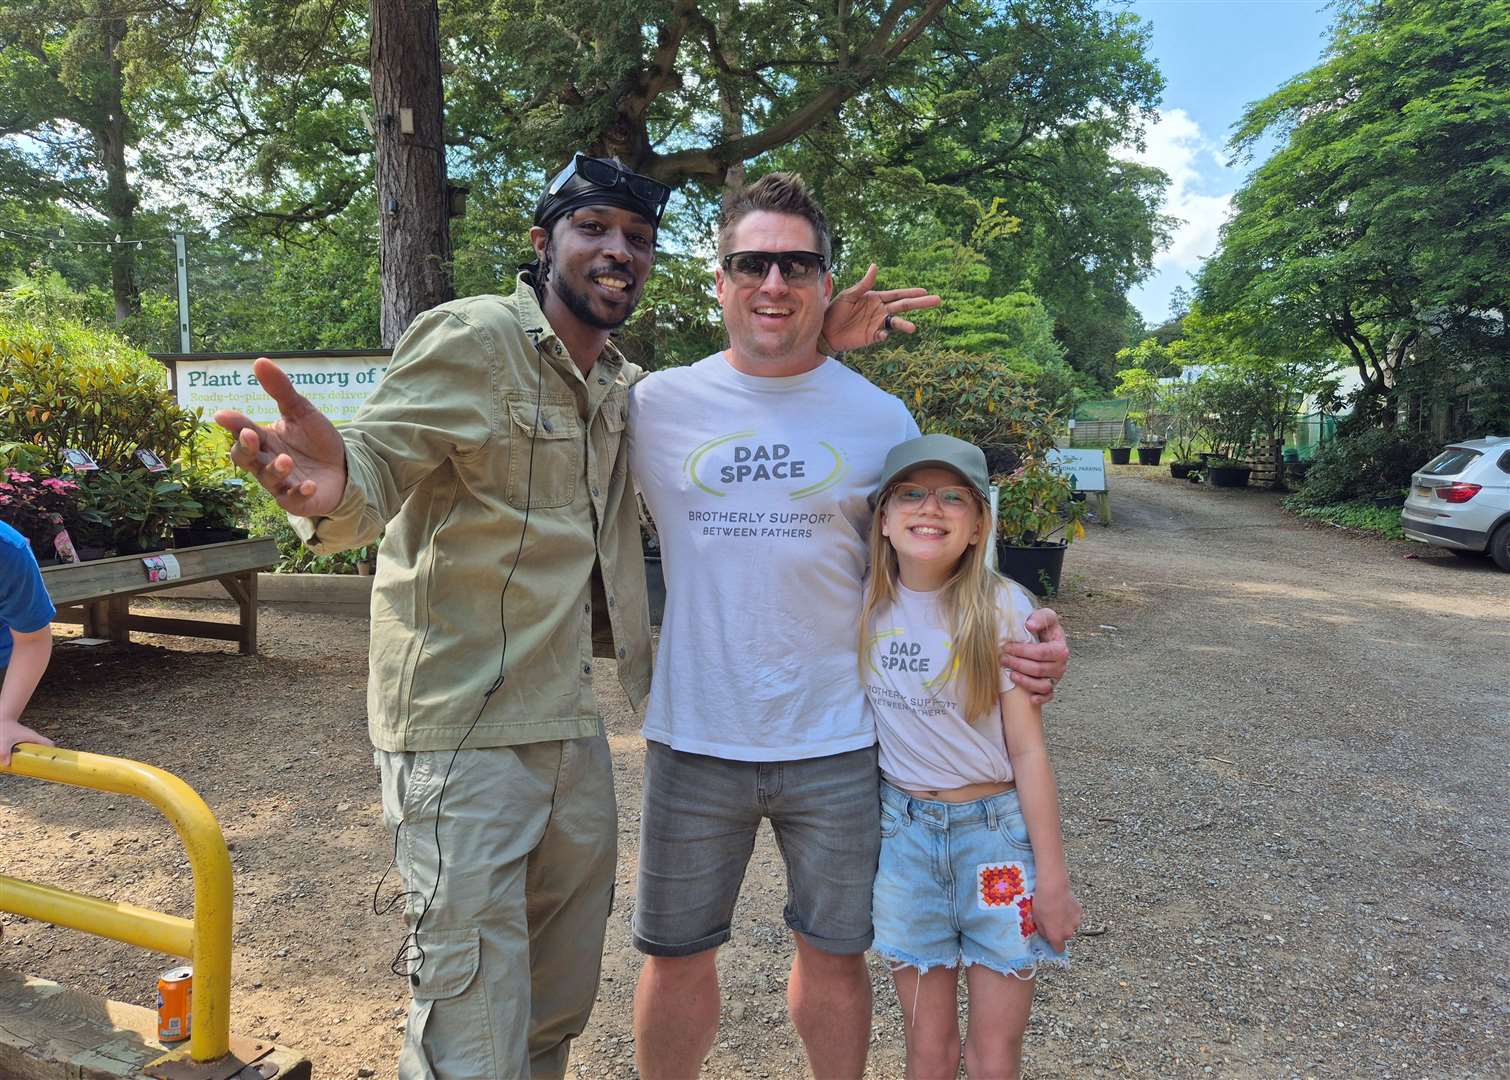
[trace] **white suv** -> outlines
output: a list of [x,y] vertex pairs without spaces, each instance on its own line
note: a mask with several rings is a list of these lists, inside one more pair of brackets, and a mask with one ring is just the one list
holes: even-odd
[[1488,553],[1500,568],[1510,573],[1510,436],[1493,436],[1451,444],[1413,475],[1410,491],[1402,509],[1402,528],[1407,539],[1443,547],[1465,557]]

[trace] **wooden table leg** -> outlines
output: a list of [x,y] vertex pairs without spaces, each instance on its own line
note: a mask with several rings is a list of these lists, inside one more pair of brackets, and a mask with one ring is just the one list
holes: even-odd
[[108,609],[108,634],[112,643],[123,645],[129,644],[129,631],[128,627],[130,599],[128,595],[110,597],[106,602]]
[[103,600],[86,602],[82,605],[83,611],[82,631],[84,636],[94,638],[107,638],[109,633],[109,622],[107,602]]
[[257,571],[251,571],[223,576],[218,579],[231,597],[237,601],[240,612],[240,625],[239,652],[244,655],[257,655]]

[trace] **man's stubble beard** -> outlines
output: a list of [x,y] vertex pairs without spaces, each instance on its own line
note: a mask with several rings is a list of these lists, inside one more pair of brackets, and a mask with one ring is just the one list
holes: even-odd
[[632,315],[638,304],[638,300],[631,304],[622,318],[605,318],[594,311],[586,294],[572,287],[560,273],[556,272],[547,251],[542,261],[545,278],[544,288],[548,291],[554,291],[563,304],[574,316],[587,325],[598,330],[613,331],[622,326]]

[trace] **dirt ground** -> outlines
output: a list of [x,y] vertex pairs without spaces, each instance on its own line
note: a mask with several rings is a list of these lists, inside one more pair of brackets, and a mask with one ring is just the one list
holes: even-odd
[[[1510,686],[1510,578],[1489,564],[1295,521],[1269,493],[1207,490],[1132,466],[1112,469],[1114,523],[1071,548],[1059,609],[1072,635],[1073,667],[1048,715],[1072,875],[1087,916],[1068,971],[1044,975],[1028,1039],[1027,1074],[1037,1077],[1510,1077],[1510,846],[1504,826]],[[203,794],[225,828],[237,874],[233,1029],[305,1050],[319,1077],[392,1076],[407,990],[388,970],[403,933],[399,916],[372,913],[391,849],[364,727],[365,619],[265,604],[260,657],[240,657],[219,643],[145,637],[127,650],[60,646],[30,718],[66,746],[140,758],[178,772]],[[189,915],[188,867],[166,822],[131,800],[0,776],[0,868],[12,875]],[[782,920],[782,866],[767,832],[757,848],[730,945],[723,950],[724,1024],[704,1075],[723,1078],[802,1077],[800,1045],[786,1017],[784,989],[791,948]],[[636,723],[606,663],[598,685],[613,743],[621,816],[620,899],[611,921],[600,1003],[572,1061],[579,1077],[633,1077],[630,1011],[638,960],[629,943],[643,754]],[[168,958],[0,914],[0,965],[118,999],[147,1005]],[[899,1077],[903,1068],[900,1016],[885,968],[872,959],[876,997],[870,1077]],[[141,610],[194,608],[232,614],[214,601],[160,601]]]

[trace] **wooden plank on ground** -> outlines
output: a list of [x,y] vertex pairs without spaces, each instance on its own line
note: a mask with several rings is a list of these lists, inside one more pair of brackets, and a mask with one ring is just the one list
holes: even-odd
[[[0,1077],[12,1080],[136,1080],[145,1076],[144,1067],[163,1056],[166,1048],[156,1040],[156,1011],[70,991],[56,983],[0,968]],[[275,1047],[257,1062],[274,1068],[249,1075],[280,1080],[309,1080],[311,1064],[292,1048]],[[244,1068],[235,1080],[249,1076]]]

